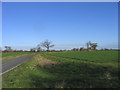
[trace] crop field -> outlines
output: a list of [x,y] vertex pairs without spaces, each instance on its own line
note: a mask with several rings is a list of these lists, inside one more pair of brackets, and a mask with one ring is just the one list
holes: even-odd
[[118,88],[119,86],[118,71],[118,51],[84,51],[80,52],[45,52],[37,53],[37,55],[32,58],[27,62],[23,64],[11,71],[3,75],[3,86],[4,88],[8,87],[13,88],[19,87],[18,88],[62,88]]
[[52,57],[59,58],[62,62],[62,59],[67,59],[77,61],[89,63],[99,64],[103,65],[107,65],[115,67],[118,67],[118,59],[119,61],[118,56],[118,51],[93,51],[87,52],[89,51],[86,51],[82,52],[60,52],[46,53],[45,55],[45,53],[42,55],[47,57],[48,55],[50,59]]
[[52,56],[54,56],[62,58],[71,59],[83,61],[94,62],[104,63],[108,63],[109,62],[114,63],[118,62],[118,52],[116,51],[84,51],[82,52],[57,52],[47,53],[47,55]]

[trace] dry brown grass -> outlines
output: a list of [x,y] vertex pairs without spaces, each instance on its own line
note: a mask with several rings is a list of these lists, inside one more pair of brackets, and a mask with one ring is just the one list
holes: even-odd
[[64,88],[65,84],[65,81],[60,82],[62,83],[57,83],[55,84],[55,88]]
[[39,54],[37,56],[36,54],[35,60],[37,60],[37,63],[42,67],[51,67],[53,65],[58,64],[58,62],[47,59],[43,57]]
[[28,67],[25,68],[31,68],[29,69],[33,70],[38,66],[42,67],[42,68],[46,67],[50,67],[56,64],[58,64],[58,62],[47,59],[43,57],[39,54],[35,55],[33,58],[34,60],[32,64]]

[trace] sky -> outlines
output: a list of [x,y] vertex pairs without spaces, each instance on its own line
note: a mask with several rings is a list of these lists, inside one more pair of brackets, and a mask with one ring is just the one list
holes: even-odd
[[75,48],[86,47],[86,42],[90,41],[94,43],[98,43],[98,49],[103,48],[114,48],[114,49],[118,48],[118,3],[116,2],[65,2],[3,2],[2,5],[2,47],[6,46],[10,46],[14,49],[21,49],[28,50],[35,47],[42,42],[47,39],[53,42],[56,46],[51,49],[70,49]]

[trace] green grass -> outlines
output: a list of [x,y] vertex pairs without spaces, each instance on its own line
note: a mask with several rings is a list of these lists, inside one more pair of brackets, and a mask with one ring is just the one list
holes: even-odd
[[21,55],[26,54],[31,54],[31,52],[12,52],[8,53],[2,53],[2,57],[13,56]]
[[32,52],[10,52],[8,53],[2,53],[2,60],[5,60],[14,58],[26,55],[31,54],[35,54]]
[[118,67],[115,66],[118,64],[118,52],[116,51],[92,51],[90,52],[57,52],[41,53],[37,55],[32,58],[27,62],[18,67],[11,71],[3,75],[3,87],[14,88],[59,88],[117,88],[119,87],[118,72]]
[[85,61],[94,62],[105,63],[110,62],[114,62],[112,63],[117,62],[118,62],[118,51],[86,51],[82,52],[52,52],[48,54],[47,55],[59,57],[64,58],[72,59]]

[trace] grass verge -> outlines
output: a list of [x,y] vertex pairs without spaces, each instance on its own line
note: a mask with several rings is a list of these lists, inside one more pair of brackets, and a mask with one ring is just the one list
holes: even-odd
[[118,70],[117,69],[112,67],[113,66],[106,66],[92,63],[85,61],[76,60],[72,59],[62,58],[54,56],[51,56],[44,53],[45,54],[39,54],[30,59],[29,61],[19,66],[13,70],[3,75],[3,88],[118,88],[119,86],[118,74]]
[[2,53],[2,60],[6,60],[15,58],[23,56],[30,54],[35,54],[32,52],[11,52],[9,53]]

